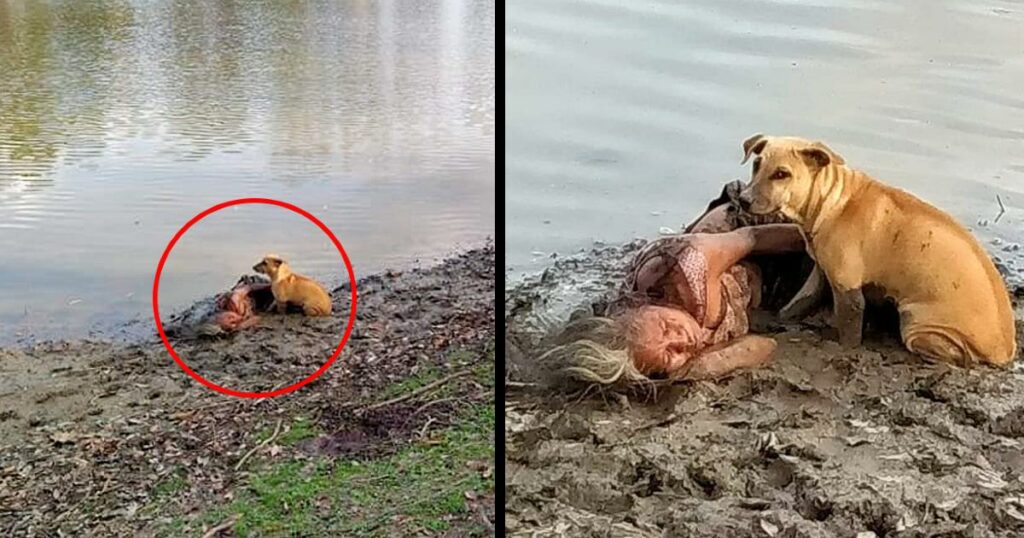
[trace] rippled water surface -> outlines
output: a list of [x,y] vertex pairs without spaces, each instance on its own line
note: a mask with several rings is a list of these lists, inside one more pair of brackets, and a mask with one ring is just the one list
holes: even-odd
[[[325,222],[344,244],[358,275],[442,257],[458,248],[483,242],[494,228],[494,4],[478,0],[312,2],[240,1],[0,1],[0,266],[0,339],[83,335],[95,328],[149,315],[153,270],[168,240],[188,219],[218,202],[239,197],[271,197],[301,206]],[[243,206],[213,214],[186,234],[170,257],[161,286],[161,311],[173,310],[229,286],[268,250],[292,259],[296,269],[336,285],[345,277],[340,257],[321,232],[299,216],[269,206]]]
[[[996,0],[939,0],[896,2],[861,0],[692,1],[564,0],[516,0],[506,10],[507,112],[507,272],[514,277],[543,266],[553,253],[567,254],[603,241],[655,236],[661,227],[677,228],[700,213],[726,180],[749,177],[749,168],[740,167],[741,141],[755,132],[796,135],[824,140],[851,164],[886,182],[905,188],[946,210],[973,229],[1008,269],[1024,267],[1014,242],[1023,241],[1024,197],[1024,2]],[[997,194],[1007,211],[995,222],[1000,210]]]

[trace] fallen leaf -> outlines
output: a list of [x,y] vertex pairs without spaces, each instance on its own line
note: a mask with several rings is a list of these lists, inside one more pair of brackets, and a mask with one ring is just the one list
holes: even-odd
[[844,437],[843,439],[846,444],[851,447],[856,447],[865,444],[869,443],[868,439],[860,437]]
[[1013,505],[1004,507],[1006,514],[1016,520],[1024,522],[1024,515],[1015,507]]
[[910,512],[905,512],[897,523],[896,528],[897,532],[902,532],[908,529],[912,528],[918,524],[917,520]]
[[69,432],[56,432],[51,434],[50,439],[57,444],[69,444],[73,443],[77,440],[78,436],[76,434]]
[[779,527],[770,522],[764,519],[760,520],[760,525],[767,535],[771,537],[774,537],[779,533]]
[[987,489],[1003,489],[1009,485],[998,473],[992,471],[982,470],[977,471],[976,485],[980,486]]

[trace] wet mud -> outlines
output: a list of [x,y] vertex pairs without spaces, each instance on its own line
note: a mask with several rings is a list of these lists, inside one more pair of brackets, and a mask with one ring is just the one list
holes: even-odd
[[[309,439],[275,448],[273,458],[330,458],[365,459],[392,453],[457,422],[468,410],[493,401],[493,387],[483,387],[468,374],[443,385],[449,397],[440,402],[434,393],[391,404],[386,398],[397,384],[426,375],[442,378],[457,371],[486,371],[494,362],[494,247],[490,244],[432,266],[369,276],[358,281],[359,302],[355,329],[339,360],[318,379],[290,395],[268,399],[239,399],[215,393],[185,375],[155,336],[135,343],[93,341],[47,342],[30,347],[0,349],[0,536],[158,536],[173,514],[197,514],[221,503],[246,477],[246,468],[235,468],[244,455],[277,428],[284,434],[304,423]],[[337,345],[349,311],[349,289],[333,289],[334,314],[327,318],[267,314],[257,327],[224,337],[205,338],[186,330],[205,316],[214,297],[172,317],[172,341],[182,358],[209,380],[243,390],[268,390],[296,382],[320,367]],[[159,496],[159,484],[186,472],[186,487],[170,498]],[[268,458],[262,452],[251,460]]]
[[794,325],[779,323],[770,312],[756,313],[753,331],[771,335],[780,343],[770,367],[741,373],[724,380],[655,387],[626,394],[567,385],[532,361],[546,334],[575,311],[586,312],[613,290],[628,257],[642,242],[598,249],[555,262],[545,273],[506,290],[505,318],[509,328],[506,364],[506,523],[511,536],[546,536],[915,537],[936,536],[1024,536],[1024,369],[1018,363],[1006,371],[984,367],[967,370],[927,362],[904,351],[888,323],[869,324],[863,348],[846,351],[835,342],[825,311]]

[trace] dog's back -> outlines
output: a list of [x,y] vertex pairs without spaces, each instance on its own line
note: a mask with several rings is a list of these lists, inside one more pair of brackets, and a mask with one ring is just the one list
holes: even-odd
[[292,273],[284,280],[289,289],[289,302],[294,302],[301,305],[304,311],[308,315],[325,316],[330,314],[332,309],[330,297],[326,291],[319,283],[312,279],[298,274]]

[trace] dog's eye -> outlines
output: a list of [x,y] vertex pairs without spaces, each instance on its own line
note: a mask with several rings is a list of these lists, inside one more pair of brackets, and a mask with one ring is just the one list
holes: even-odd
[[786,170],[780,169],[775,171],[775,173],[770,178],[774,180],[779,180],[784,179],[790,177],[790,173]]

